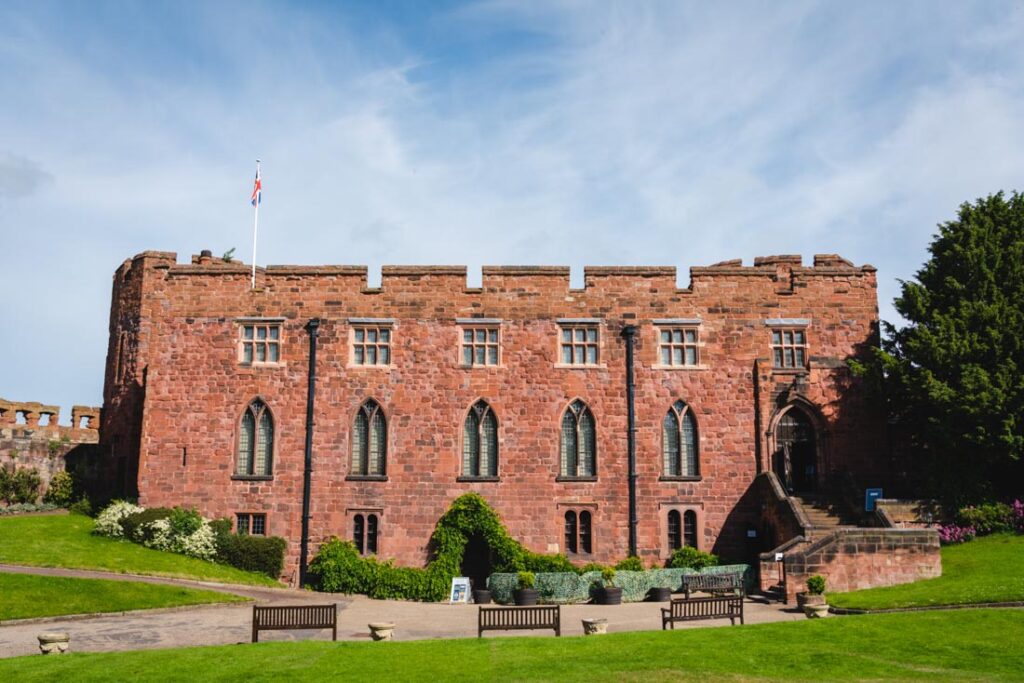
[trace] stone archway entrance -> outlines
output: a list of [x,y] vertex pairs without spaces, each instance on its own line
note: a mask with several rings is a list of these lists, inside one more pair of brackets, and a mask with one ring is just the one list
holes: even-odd
[[798,407],[793,407],[780,418],[775,431],[775,441],[777,448],[775,455],[775,471],[789,493],[816,493],[818,488],[819,469],[817,435],[812,421],[808,415]]
[[487,587],[487,579],[494,569],[495,555],[486,539],[479,533],[474,533],[467,541],[464,552],[462,562],[460,567],[461,575],[470,578],[473,589],[483,589]]

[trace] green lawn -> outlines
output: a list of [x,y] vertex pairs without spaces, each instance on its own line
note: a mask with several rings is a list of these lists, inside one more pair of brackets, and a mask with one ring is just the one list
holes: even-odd
[[715,680],[801,681],[892,680],[973,681],[1020,680],[1024,670],[1024,610],[981,610],[846,617],[752,626],[626,633],[594,637],[510,637],[382,643],[313,641],[97,654],[75,654],[59,657],[30,656],[0,661],[0,679],[22,682],[64,680],[87,681],[324,681],[328,680],[431,681],[638,681]]
[[0,563],[40,566],[103,570],[116,572],[179,577],[237,584],[279,586],[277,582],[263,575],[172,553],[157,551],[129,542],[90,535],[94,523],[91,518],[79,515],[34,515],[0,517]]
[[204,590],[196,590],[174,586],[122,581],[85,579],[0,573],[0,621],[11,619],[133,610],[224,602],[246,601],[238,596]]
[[980,538],[964,544],[942,547],[943,576],[902,585],[829,595],[828,603],[836,607],[859,609],[873,609],[1018,601],[1024,601],[1024,536],[1009,534],[1000,534]]

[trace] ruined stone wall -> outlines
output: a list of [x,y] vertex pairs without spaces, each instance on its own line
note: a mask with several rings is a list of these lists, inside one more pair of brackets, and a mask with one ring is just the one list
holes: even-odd
[[[497,509],[513,536],[537,552],[562,551],[565,509],[587,509],[593,513],[594,554],[573,559],[611,561],[626,556],[628,544],[624,325],[637,325],[636,377],[639,549],[646,562],[667,558],[667,510],[694,509],[698,518],[698,546],[735,559],[750,555],[745,530],[758,524],[759,511],[746,492],[769,459],[766,431],[788,396],[798,396],[819,411],[829,467],[867,469],[880,448],[882,421],[866,402],[845,367],[845,359],[876,342],[878,313],[874,268],[854,266],[835,256],[817,256],[813,266],[803,266],[797,257],[766,257],[750,268],[734,262],[692,269],[689,289],[677,288],[675,268],[586,268],[584,289],[570,289],[568,267],[484,267],[481,288],[467,288],[464,267],[384,267],[381,288],[367,288],[366,268],[273,266],[258,270],[256,289],[250,289],[248,266],[203,256],[179,266],[173,254],[146,252],[125,263],[115,276],[102,439],[111,446],[111,467],[119,456],[131,459],[126,476],[136,482],[142,505],[196,505],[207,516],[229,516],[242,511],[267,513],[269,533],[287,538],[294,564],[299,539],[309,342],[304,327],[311,318],[322,319],[318,354],[311,531],[313,546],[334,534],[348,539],[355,511],[375,511],[381,519],[379,554],[409,565],[423,565],[434,524],[454,498],[467,491],[479,492]],[[264,399],[275,419],[273,478],[264,482],[233,479],[239,418],[255,396]],[[559,429],[562,413],[575,397],[586,401],[597,422],[597,477],[592,481],[559,481]],[[468,407],[483,397],[499,419],[500,447],[497,482],[460,482],[462,428]],[[353,418],[363,399],[378,400],[389,420],[386,481],[349,480]],[[688,481],[663,479],[661,424],[670,405],[679,398],[690,405],[698,421],[701,477]],[[658,368],[656,319],[700,320],[701,364],[693,369]],[[261,368],[238,363],[238,318],[283,318],[282,362]],[[350,365],[350,318],[393,318],[392,365],[386,369]],[[809,372],[774,371],[770,366],[770,335],[766,319],[808,318]],[[600,320],[600,362],[597,367],[567,368],[558,363],[558,319]],[[459,364],[460,319],[500,319],[501,366],[467,369]],[[126,331],[129,362],[116,349]]]
[[69,458],[74,463],[88,468],[91,464],[84,461],[87,453],[91,454],[99,438],[100,409],[95,407],[73,406],[71,425],[59,425],[60,407],[32,402],[16,402],[0,399],[0,466],[10,470],[26,468],[34,469],[39,473],[41,481],[40,496],[47,490],[52,477],[58,472],[67,470]]

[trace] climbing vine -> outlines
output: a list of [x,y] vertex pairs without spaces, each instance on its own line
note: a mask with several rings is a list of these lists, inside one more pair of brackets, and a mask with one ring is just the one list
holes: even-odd
[[466,493],[455,500],[438,521],[430,540],[431,559],[425,568],[395,567],[392,560],[381,561],[374,557],[361,557],[352,542],[333,538],[322,546],[310,564],[309,573],[315,588],[322,591],[363,594],[380,599],[392,598],[423,601],[440,601],[447,597],[452,578],[459,575],[467,543],[476,535],[486,540],[496,559],[494,571],[503,572],[531,571],[538,572],[577,572],[576,568],[564,556],[539,554],[528,550],[510,536],[496,513],[482,497],[474,493]]

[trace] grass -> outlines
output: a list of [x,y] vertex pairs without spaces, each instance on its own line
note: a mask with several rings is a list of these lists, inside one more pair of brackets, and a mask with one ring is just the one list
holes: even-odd
[[64,680],[87,681],[284,681],[365,680],[438,681],[637,681],[718,680],[799,681],[894,680],[973,681],[1021,680],[1024,662],[1024,610],[997,610],[915,613],[836,618],[754,626],[628,633],[594,637],[491,638],[380,643],[306,641],[297,643],[274,642],[257,644],[48,657],[31,656],[0,661],[0,679],[22,682]]
[[129,542],[91,535],[94,523],[91,518],[79,515],[33,515],[0,517],[0,563],[37,566],[100,570],[127,573],[185,578],[235,584],[277,586],[281,584],[264,575],[176,554],[154,550]]
[[134,582],[11,574],[0,574],[0,620],[16,619],[74,614],[86,614],[213,603],[246,601],[242,597],[205,590],[197,590],[173,586]]
[[1024,536],[1011,534],[999,534],[979,538],[964,544],[942,547],[942,577],[901,585],[828,595],[829,604],[838,607],[856,609],[880,609],[1001,602],[1024,601]]

